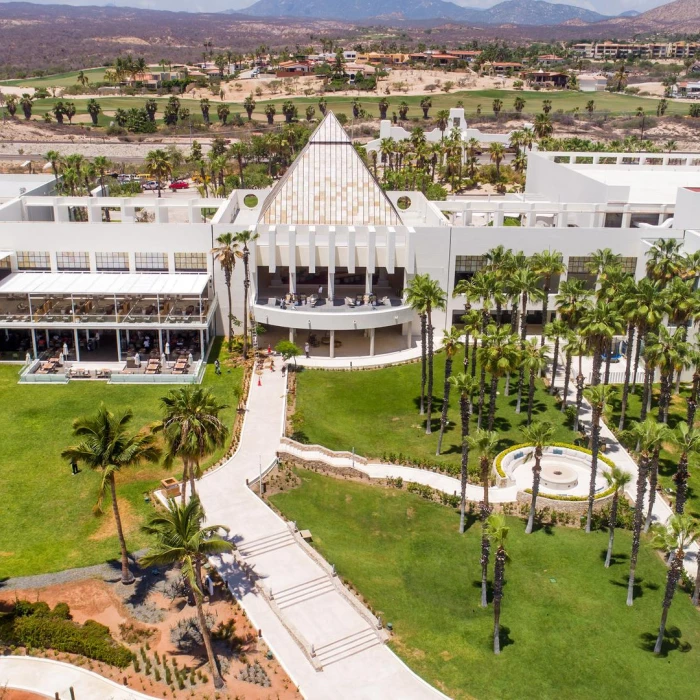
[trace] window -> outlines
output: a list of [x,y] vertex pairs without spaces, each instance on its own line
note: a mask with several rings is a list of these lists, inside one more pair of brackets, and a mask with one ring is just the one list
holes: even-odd
[[477,272],[484,268],[486,262],[484,256],[463,256],[457,255],[455,262],[455,284],[462,280],[469,280]]
[[207,258],[206,253],[175,253],[175,271],[190,271],[207,272]]
[[89,271],[90,267],[89,254],[86,252],[57,252],[57,270],[68,270]]
[[155,271],[168,271],[168,265],[167,254],[154,252],[142,253],[135,253],[135,270],[140,271],[148,270]]
[[51,270],[49,252],[17,251],[17,267],[21,270]]
[[637,263],[637,257],[621,257],[620,262],[621,266],[624,273],[633,275],[636,273]]
[[569,275],[574,274],[590,274],[588,267],[592,260],[592,258],[588,256],[573,256],[569,257],[568,268]]
[[129,264],[128,253],[124,252],[96,252],[96,269],[99,271],[129,271]]
[[11,269],[11,262],[9,254],[8,256],[4,257],[0,259],[0,270],[3,269]]

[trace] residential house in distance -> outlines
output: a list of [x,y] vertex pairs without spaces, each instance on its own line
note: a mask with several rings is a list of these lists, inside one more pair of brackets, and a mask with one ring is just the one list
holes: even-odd
[[470,63],[477,59],[480,56],[482,52],[478,50],[448,50],[447,53],[454,56],[460,60]]
[[518,62],[485,62],[482,66],[482,73],[500,76],[510,75],[516,72],[522,71],[524,68],[523,64]]
[[526,71],[521,74],[529,85],[538,85],[544,87],[566,88],[569,77],[567,73],[538,70],[539,71]]
[[314,73],[313,72],[314,66],[313,62],[306,60],[302,61],[287,61],[278,64],[275,75],[279,78],[284,77],[298,77]]
[[604,92],[607,85],[607,78],[605,75],[597,74],[579,74],[577,79],[578,79],[579,90],[583,92]]
[[546,66],[556,65],[564,63],[567,59],[551,54],[547,54],[543,55],[538,55],[536,62],[541,65]]

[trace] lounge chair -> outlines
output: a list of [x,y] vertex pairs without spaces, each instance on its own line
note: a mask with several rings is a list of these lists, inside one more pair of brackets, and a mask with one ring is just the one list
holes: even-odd
[[350,307],[354,307],[357,305],[356,304],[355,300],[350,297],[345,297],[345,304]]

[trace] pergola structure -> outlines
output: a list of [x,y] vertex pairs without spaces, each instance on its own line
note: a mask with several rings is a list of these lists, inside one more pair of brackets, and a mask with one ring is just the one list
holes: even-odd
[[161,352],[171,332],[199,331],[200,347],[204,350],[212,333],[210,328],[216,307],[216,299],[210,287],[212,279],[206,274],[186,274],[50,273],[32,273],[22,272],[11,274],[0,281],[0,328],[30,331],[34,354],[38,354],[36,330],[44,330],[48,342],[49,334],[59,329],[64,337],[66,331],[71,330],[75,341],[76,359],[80,359],[80,333],[84,330],[89,340],[90,332],[116,331],[117,358],[122,361],[121,333],[126,333],[127,342],[131,331],[151,332],[158,340],[158,347]]

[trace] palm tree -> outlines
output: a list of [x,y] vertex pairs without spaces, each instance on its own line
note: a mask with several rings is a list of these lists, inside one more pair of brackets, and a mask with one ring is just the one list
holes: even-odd
[[553,277],[563,274],[566,270],[562,254],[558,251],[546,250],[533,255],[530,263],[534,272],[542,278],[543,284],[543,291],[542,302],[543,332],[541,336],[541,344],[544,345],[544,326],[549,322],[548,313],[549,294],[550,294]]
[[502,143],[492,142],[489,147],[489,159],[495,164],[496,172],[496,177],[500,180],[501,173],[500,172],[500,165],[506,153],[505,147]]
[[482,577],[481,596],[481,607],[487,607],[487,589],[488,567],[490,551],[486,527],[486,523],[491,511],[489,500],[490,472],[493,459],[497,451],[499,437],[495,431],[478,428],[475,435],[468,438],[469,448],[476,451],[479,461],[483,491],[483,498],[480,504],[480,517],[482,525],[481,558]]
[[146,568],[153,566],[164,566],[179,564],[182,572],[194,596],[199,626],[204,643],[214,684],[217,689],[223,688],[224,684],[212,646],[211,637],[202,605],[203,599],[201,576],[201,567],[209,556],[230,552],[233,548],[233,544],[217,535],[223,528],[228,534],[228,528],[220,525],[211,525],[203,527],[204,511],[198,498],[194,497],[186,504],[179,504],[170,499],[167,511],[152,517],[144,531],[156,538],[155,546],[141,560],[141,565]]
[[[463,325],[463,329],[465,336],[465,342],[464,371],[468,370],[468,364],[470,364],[470,373],[473,378],[476,374],[477,348],[482,328],[482,314],[477,310],[472,309],[462,317]],[[472,341],[471,359],[467,354],[468,348],[468,342],[471,335]]]
[[220,404],[210,390],[197,386],[187,386],[172,390],[160,400],[164,411],[163,419],[153,424],[152,429],[154,433],[163,432],[167,445],[164,462],[166,467],[170,467],[177,458],[181,458],[183,465],[182,492],[182,502],[186,502],[186,488],[188,478],[193,496],[195,493],[195,479],[201,476],[200,464],[203,459],[225,444],[229,430],[219,416],[220,412],[226,408],[227,404]]
[[665,437],[667,428],[652,418],[648,418],[642,422],[635,422],[625,433],[632,443],[638,445],[638,473],[632,536],[632,547],[630,559],[630,568],[627,597],[627,605],[632,607],[634,600],[634,587],[641,534],[644,518],[644,503],[650,462],[654,451],[661,444]]
[[685,333],[684,328],[676,328],[672,334],[666,326],[661,325],[656,333],[651,333],[647,335],[648,344],[645,349],[645,356],[651,361],[654,366],[659,368],[661,375],[661,385],[659,399],[659,413],[658,418],[660,422],[667,422],[670,405],[673,376],[676,369],[685,367],[690,350],[690,345],[684,341]]
[[593,368],[592,385],[600,385],[603,353],[609,349],[613,337],[623,331],[624,323],[621,313],[616,307],[606,302],[601,301],[589,307],[584,313],[580,321],[580,333],[587,341],[593,352]]
[[493,100],[492,104],[492,108],[493,112],[497,119],[498,119],[499,114],[502,109],[503,105],[503,101],[498,98]]
[[118,503],[116,485],[116,475],[124,468],[135,466],[143,462],[156,463],[160,456],[160,450],[157,446],[155,437],[150,433],[129,434],[127,429],[133,417],[133,412],[129,409],[117,414],[113,413],[101,404],[95,416],[77,418],[73,423],[73,434],[82,441],[62,451],[61,458],[83,464],[102,473],[98,498],[95,510],[101,513],[105,494],[109,491],[121,552],[121,580],[123,584],[133,583],[134,579],[128,567],[128,555]]
[[567,323],[572,331],[576,329],[579,321],[588,307],[589,303],[590,292],[586,289],[582,280],[576,279],[568,279],[561,283],[559,287],[559,291],[556,297],[556,303],[559,316]]
[[158,187],[158,197],[162,197],[161,190],[162,186],[161,182],[163,178],[169,177],[172,171],[172,166],[168,152],[162,149],[156,149],[148,152],[145,159],[145,165],[150,175],[156,178]]
[[489,516],[487,524],[487,534],[490,544],[496,549],[493,588],[494,620],[493,642],[494,648],[494,654],[500,654],[500,621],[501,603],[503,596],[505,565],[509,558],[505,548],[505,543],[509,530],[503,515],[495,513]]
[[631,475],[618,467],[614,467],[609,471],[605,471],[604,476],[610,488],[614,488],[609,518],[609,539],[605,562],[605,568],[609,568],[611,562],[614,540],[615,531],[617,524],[617,517],[620,493],[624,493],[625,486],[631,481]]
[[227,289],[228,303],[228,348],[230,353],[233,346],[233,314],[231,288],[232,276],[235,266],[237,257],[239,257],[239,245],[235,238],[234,234],[228,233],[223,233],[216,238],[217,247],[212,249],[214,260],[219,262],[225,278],[225,284]]
[[449,110],[438,110],[436,117],[436,124],[437,128],[441,131],[441,139],[444,139],[444,133],[447,126],[449,122]]
[[428,275],[417,274],[410,282],[405,291],[406,303],[419,315],[421,326],[421,384],[420,407],[420,415],[424,415],[425,411],[425,390],[427,379],[427,312],[423,288],[427,281]]
[[61,154],[57,151],[53,150],[49,150],[44,157],[51,166],[53,174],[55,179],[55,183],[58,184],[59,167],[61,160]]
[[690,454],[696,456],[700,454],[700,431],[690,427],[685,421],[681,421],[673,432],[669,436],[672,443],[681,451],[676,472],[673,478],[676,485],[675,513],[683,515],[685,503],[687,499],[689,471],[688,470],[688,463]]
[[24,114],[25,120],[29,120],[32,116],[33,102],[33,97],[27,93],[23,93],[19,102]]
[[451,384],[460,395],[460,403],[461,435],[462,439],[460,479],[461,483],[460,516],[460,521],[459,532],[464,534],[465,528],[465,517],[466,489],[468,473],[469,443],[469,424],[472,402],[472,398],[475,386],[475,382],[473,376],[469,376],[466,372],[462,372],[448,379]]
[[244,267],[244,304],[243,327],[243,357],[247,359],[248,351],[248,322],[249,312],[248,303],[250,283],[250,277],[249,262],[250,252],[248,244],[253,243],[259,238],[259,234],[249,230],[245,230],[234,235],[234,241],[238,246],[242,246],[242,250],[236,250],[236,256],[243,259]]
[[492,430],[495,417],[496,397],[499,379],[513,371],[517,368],[520,360],[520,353],[517,344],[518,340],[517,336],[511,334],[509,328],[491,324],[486,328],[485,341],[482,345],[480,355],[480,361],[482,365],[491,376],[491,381],[489,395],[488,430]]
[[426,280],[423,290],[425,301],[427,328],[428,350],[427,358],[428,364],[427,403],[426,434],[431,434],[431,418],[433,394],[434,366],[434,328],[432,324],[432,314],[433,310],[444,310],[446,307],[446,298],[445,293],[440,287],[438,282],[426,275]]
[[533,532],[536,509],[536,503],[539,491],[541,468],[541,461],[544,448],[550,444],[554,435],[554,428],[549,422],[536,422],[522,428],[522,434],[525,441],[531,444],[533,450],[526,459],[528,459],[534,455],[532,496],[529,515],[525,533],[530,534]]
[[534,119],[533,128],[535,134],[538,138],[543,139],[547,138],[553,134],[553,126],[550,118],[548,114],[537,114]]
[[445,369],[443,401],[440,424],[440,430],[437,447],[436,455],[440,455],[444,431],[447,424],[447,418],[449,403],[449,397],[451,384],[450,381],[454,356],[462,346],[461,333],[456,327],[452,326],[449,330],[444,330],[443,347],[446,356],[445,363]]
[[682,241],[669,238],[667,239],[659,239],[654,244],[647,252],[648,259],[646,264],[647,274],[652,280],[660,282],[665,287],[667,283],[682,273],[683,265],[681,255]]
[[585,397],[592,407],[592,417],[590,446],[592,451],[591,458],[591,473],[589,486],[587,519],[586,524],[586,532],[591,533],[592,514],[595,496],[598,461],[600,445],[600,438],[601,420],[615,390],[614,387],[603,385],[593,385],[584,391]]
[[657,640],[654,649],[654,654],[658,654],[662,651],[663,640],[667,622],[668,612],[671,606],[678,582],[682,576],[683,564],[686,550],[700,538],[700,534],[697,523],[688,515],[676,514],[671,517],[666,527],[660,526],[655,533],[651,544],[656,548],[673,553],[667,576],[667,582],[662,607],[662,613]]
[[582,402],[584,386],[584,377],[582,371],[582,357],[587,354],[588,350],[586,342],[576,335],[572,335],[567,344],[565,350],[567,361],[565,373],[563,398],[561,410],[565,411],[568,395],[568,387],[571,374],[571,369],[572,361],[574,356],[578,356],[578,372],[576,378],[576,409],[572,431],[577,432]]
[[97,156],[93,159],[93,163],[99,174],[101,188],[101,192],[102,196],[106,196],[106,192],[104,183],[104,179],[107,171],[112,165],[108,158],[104,156]]
[[[543,336],[550,340],[554,340],[550,393],[554,395],[555,387],[555,383],[558,366],[560,342],[562,338],[566,340],[570,337],[571,332],[566,322],[561,319],[557,319],[545,325],[543,332]],[[565,399],[568,387],[568,375],[565,379],[564,398]],[[569,354],[568,369],[570,373],[570,356]]]
[[548,362],[548,356],[545,348],[538,346],[536,338],[532,338],[530,341],[526,341],[520,354],[520,366],[529,374],[527,417],[527,425],[530,425],[532,421],[532,413],[534,405],[535,383],[535,378],[541,374],[546,369]]

